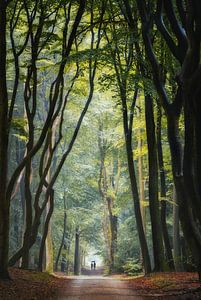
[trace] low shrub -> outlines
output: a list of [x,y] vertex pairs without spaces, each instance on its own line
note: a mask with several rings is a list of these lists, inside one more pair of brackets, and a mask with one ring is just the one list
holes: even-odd
[[128,259],[125,264],[124,266],[123,264],[124,273],[130,276],[138,275],[138,274],[142,273],[142,265],[138,260]]

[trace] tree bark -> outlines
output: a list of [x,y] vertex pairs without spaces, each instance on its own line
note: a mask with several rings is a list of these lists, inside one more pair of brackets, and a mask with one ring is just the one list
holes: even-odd
[[165,248],[166,256],[168,264],[170,270],[174,270],[174,262],[172,252],[169,235],[167,227],[166,218],[166,206],[167,208],[166,199],[166,178],[163,159],[163,151],[161,137],[161,127],[162,115],[161,108],[158,103],[157,120],[157,141],[158,159],[160,175],[160,195],[162,199],[161,200],[161,221],[162,227],[163,237]]
[[157,149],[155,131],[155,126],[153,108],[153,101],[150,95],[145,95],[145,107],[146,127],[148,150],[149,172],[149,202],[151,222],[152,232],[153,247],[154,263],[154,271],[164,271],[166,266],[165,265],[164,249],[163,244],[162,233],[162,229],[160,215],[158,193],[158,168]]
[[189,247],[191,250],[196,263],[199,276],[201,275],[201,257],[200,253],[201,245],[200,233],[195,222],[193,218],[192,211],[190,204],[190,200],[186,191],[186,187],[184,183],[184,180],[182,172],[182,154],[181,145],[178,137],[179,127],[178,118],[173,118],[169,116],[168,121],[168,133],[171,153],[172,161],[173,173],[174,181],[179,209],[179,215],[184,235]]
[[76,228],[75,237],[75,246],[74,261],[74,275],[79,275],[80,271],[80,250],[79,241],[80,237],[79,228]]
[[133,111],[131,111],[131,116],[130,123],[128,119],[127,102],[126,97],[124,94],[124,88],[121,92],[122,109],[123,115],[123,120],[124,134],[126,145],[127,160],[130,179],[132,196],[133,196],[134,208],[139,238],[142,255],[144,268],[146,274],[151,272],[151,267],[149,253],[143,225],[142,217],[140,207],[140,202],[137,184],[134,162],[133,158],[132,139],[132,129]]
[[64,246],[64,242],[66,237],[67,225],[67,215],[66,208],[67,210],[65,195],[64,193],[64,214],[63,229],[63,233],[60,246],[58,252],[55,264],[55,271],[58,271],[58,265],[62,249]]
[[71,246],[71,242],[70,240],[67,246],[67,262],[66,273],[68,274],[69,273],[70,261],[70,256]]
[[60,246],[58,252],[55,264],[55,270],[57,273],[58,269],[58,265],[62,249],[64,245],[64,242],[66,234],[66,225],[67,215],[65,211],[64,213],[64,222],[63,229],[63,233]]
[[[145,202],[145,198],[144,183],[144,179],[143,164],[142,147],[142,130],[143,129],[139,128],[138,135],[138,148],[139,152],[138,161],[138,175],[139,187],[140,205],[142,218],[144,230],[146,233],[146,219]],[[138,115],[139,116],[141,122],[141,112],[139,112]]]
[[[52,209],[52,213],[51,213],[49,222],[48,226],[48,230],[45,243],[45,257],[43,267],[45,272],[52,273],[53,273],[54,267],[54,254],[53,247],[52,230],[52,224],[51,219],[53,211],[53,207]],[[46,209],[46,215],[48,216],[50,209],[51,211],[51,206],[52,204],[50,200],[49,199]]]
[[[114,175],[114,161],[112,158],[110,165],[111,171],[110,169],[112,175],[108,176],[108,172],[105,161],[106,160],[107,150],[108,145],[107,142],[107,138],[104,137],[103,126],[104,123],[101,119],[99,122],[99,135],[98,142],[100,154],[100,167],[99,188],[99,192],[102,197],[105,211],[107,211],[104,217],[106,222],[103,226],[107,229],[106,230],[105,238],[108,250],[108,259],[109,275],[114,271],[115,263],[115,255],[117,251],[117,228],[118,218],[114,212],[116,196],[118,192],[118,188],[120,176],[120,163],[118,158],[117,163],[117,172],[116,176]],[[114,195],[112,196],[109,195],[108,190],[110,188],[114,191]],[[114,179],[116,177],[116,182]]]
[[[45,218],[45,221],[43,233],[40,247],[39,256],[39,260],[38,267],[39,271],[43,272],[43,262],[45,253],[45,249],[48,233],[50,224],[50,220],[54,209],[54,190],[52,189],[50,194],[49,197],[49,209],[47,214]],[[47,256],[46,259],[47,261]]]
[[8,96],[7,92],[6,71],[6,24],[7,20],[6,9],[6,0],[0,0],[0,278],[4,279],[8,279],[9,275],[7,267],[8,265],[8,258],[9,236],[9,215],[10,201],[7,200],[6,195],[7,180],[8,156],[8,130],[9,132],[8,123]]
[[111,197],[106,196],[107,204],[108,206],[110,231],[110,262],[109,271],[110,275],[114,270],[115,262],[115,255],[117,248],[117,224],[118,220],[117,216],[113,214],[113,199],[111,199]]
[[[22,259],[22,263],[21,267],[25,269],[29,269],[29,246],[30,242],[29,240],[31,235],[32,223],[32,195],[30,187],[31,185],[32,164],[31,159],[30,158],[27,162],[25,169],[24,184],[25,182],[25,230],[23,240],[23,247],[24,249]],[[33,146],[33,140],[28,142],[27,149],[27,153]],[[32,136],[32,135],[33,134],[29,135]]]
[[174,200],[173,209],[173,252],[174,258],[175,270],[176,272],[180,272],[184,270],[183,269],[181,258],[182,253],[181,252],[181,242],[180,238],[179,221],[179,207],[178,207],[176,194],[175,187],[173,190],[173,202]]

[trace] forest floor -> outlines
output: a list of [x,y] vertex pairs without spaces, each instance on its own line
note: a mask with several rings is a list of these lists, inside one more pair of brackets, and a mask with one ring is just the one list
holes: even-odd
[[177,299],[201,299],[201,286],[198,281],[198,277],[196,273],[164,273],[154,274],[145,277],[131,278],[119,275],[109,276],[111,277],[98,275],[96,276],[92,275],[75,277],[73,276],[70,277],[64,276],[60,273],[54,275],[50,275],[46,273],[40,273],[33,271],[27,271],[11,268],[10,273],[12,280],[10,281],[0,281],[0,300],[63,300],[68,299],[75,300],[124,300],[143,300],[162,299],[166,300]]

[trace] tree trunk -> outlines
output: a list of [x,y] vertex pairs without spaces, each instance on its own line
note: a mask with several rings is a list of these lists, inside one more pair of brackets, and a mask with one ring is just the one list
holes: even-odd
[[183,271],[183,268],[181,258],[181,244],[179,228],[179,206],[178,208],[176,193],[175,189],[174,187],[173,194],[173,199],[174,203],[173,208],[173,251],[174,257],[175,271],[178,272]]
[[71,246],[71,242],[70,240],[67,246],[67,260],[66,273],[68,274],[69,273],[70,261],[70,254]]
[[152,99],[149,95],[145,95],[145,106],[146,128],[148,149],[149,171],[149,202],[151,222],[152,232],[153,247],[154,263],[155,264],[154,269],[156,271],[165,271],[165,261],[163,244],[162,233],[162,229],[160,217],[159,203],[158,194],[158,168],[157,149],[155,133],[155,126],[153,108],[153,103]]
[[181,144],[179,138],[179,121],[177,116],[168,115],[168,135],[171,153],[173,172],[174,181],[177,197],[179,208],[179,215],[184,235],[196,263],[200,279],[201,279],[201,244],[200,233],[194,221],[190,204],[191,200],[187,197],[191,196],[186,192],[186,187],[184,183],[182,163],[182,157],[183,157],[182,153]]
[[161,200],[161,220],[163,237],[165,248],[166,256],[168,264],[170,270],[174,270],[174,262],[172,252],[169,235],[167,227],[166,218],[166,182],[164,166],[163,157],[163,151],[161,139],[161,121],[162,115],[161,108],[158,104],[157,121],[157,141],[158,159],[160,175],[160,195],[162,199]]
[[[54,207],[54,190],[52,189],[50,194],[49,197],[49,209],[47,214],[45,218],[45,221],[43,233],[40,247],[39,256],[39,260],[38,267],[39,271],[43,272],[43,262],[45,255],[45,250],[46,242],[48,234],[50,223],[50,219],[51,219]],[[53,259],[52,257],[51,259]],[[46,258],[47,260],[47,257]],[[52,268],[53,270],[53,267]]]
[[74,261],[74,275],[79,275],[80,271],[80,254],[79,251],[80,253],[79,249],[80,251],[79,247],[80,249],[79,243],[80,233],[79,235],[79,230],[80,229],[76,228],[75,239],[75,246]]
[[[114,215],[113,209],[115,205],[115,198],[118,191],[118,186],[120,175],[120,165],[118,159],[117,166],[117,170],[116,183],[114,177],[114,162],[112,159],[111,162],[112,175],[107,177],[107,171],[105,163],[107,145],[107,141],[104,137],[103,130],[103,123],[99,121],[99,135],[98,142],[100,154],[100,159],[101,163],[100,168],[99,187],[99,191],[102,197],[104,205],[104,209],[105,215],[104,214],[105,222],[104,226],[105,228],[104,232],[105,240],[107,245],[108,255],[108,259],[109,275],[114,271],[115,255],[117,248],[117,223],[118,219],[116,215]],[[112,197],[108,195],[108,185],[114,190],[114,196]]]
[[133,156],[132,149],[129,144],[131,143],[127,140],[127,156],[129,173],[130,177],[131,187],[133,198],[135,214],[140,243],[143,260],[144,269],[146,274],[150,273],[151,272],[151,268],[149,255],[148,248],[146,240],[144,231],[142,218],[141,214],[139,197],[137,187],[136,177],[135,174],[134,163],[132,157]]
[[143,165],[142,148],[142,142],[141,133],[141,129],[139,129],[138,146],[138,148],[140,152],[138,159],[138,170],[139,186],[140,204],[142,218],[144,230],[146,233],[146,220],[145,203],[144,205],[145,199],[144,182]]
[[7,157],[8,153],[8,121],[7,117],[8,111],[8,99],[6,77],[6,1],[0,0],[0,278],[7,279],[9,278],[8,269],[7,270],[8,262],[9,234],[9,215],[10,201],[6,198],[7,176],[8,161]]
[[[121,94],[122,107],[123,115],[123,123],[126,146],[127,159],[128,167],[129,174],[131,186],[131,190],[133,198],[134,208],[136,221],[140,244],[142,254],[144,269],[146,274],[151,272],[151,267],[149,253],[143,225],[142,217],[140,207],[140,201],[138,191],[135,169],[133,158],[132,139],[132,125],[130,120],[130,127],[129,129],[128,115],[127,106],[126,95],[125,97],[124,92],[122,89]],[[132,115],[133,111],[132,113],[131,111],[131,117]]]
[[64,241],[66,236],[66,228],[67,218],[67,214],[65,210],[64,215],[64,220],[63,229],[63,233],[61,242],[58,252],[55,264],[55,271],[58,271],[58,265],[62,249],[64,245]]
[[[32,225],[32,196],[30,187],[31,183],[32,163],[30,158],[26,164],[24,180],[25,182],[25,230],[23,240],[23,249],[24,249],[22,257],[22,263],[21,267],[25,269],[29,269],[29,258],[30,242],[29,240],[31,235]],[[28,142],[27,147],[27,153],[32,149],[33,145],[33,140]]]
[[[52,214],[51,213],[50,220],[48,226],[48,230],[46,239],[45,244],[45,258],[44,271],[49,273],[53,273],[54,265],[53,261],[54,259],[53,245],[52,236],[52,225],[51,218]],[[50,205],[51,205],[49,201],[47,207],[46,212],[48,216],[49,210],[51,210]],[[52,212],[53,214],[53,210],[52,208]]]
[[111,273],[114,271],[115,255],[117,248],[117,223],[118,219],[117,216],[113,215],[113,210],[112,212],[113,204],[113,200],[109,197],[107,197],[108,210],[109,214],[110,234],[110,258],[109,273]]

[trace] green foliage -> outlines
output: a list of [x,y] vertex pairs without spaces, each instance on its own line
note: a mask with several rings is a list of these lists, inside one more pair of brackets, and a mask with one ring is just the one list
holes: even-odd
[[124,265],[123,266],[124,273],[130,276],[140,275],[138,274],[142,273],[142,266],[140,262],[138,260],[128,259]]

